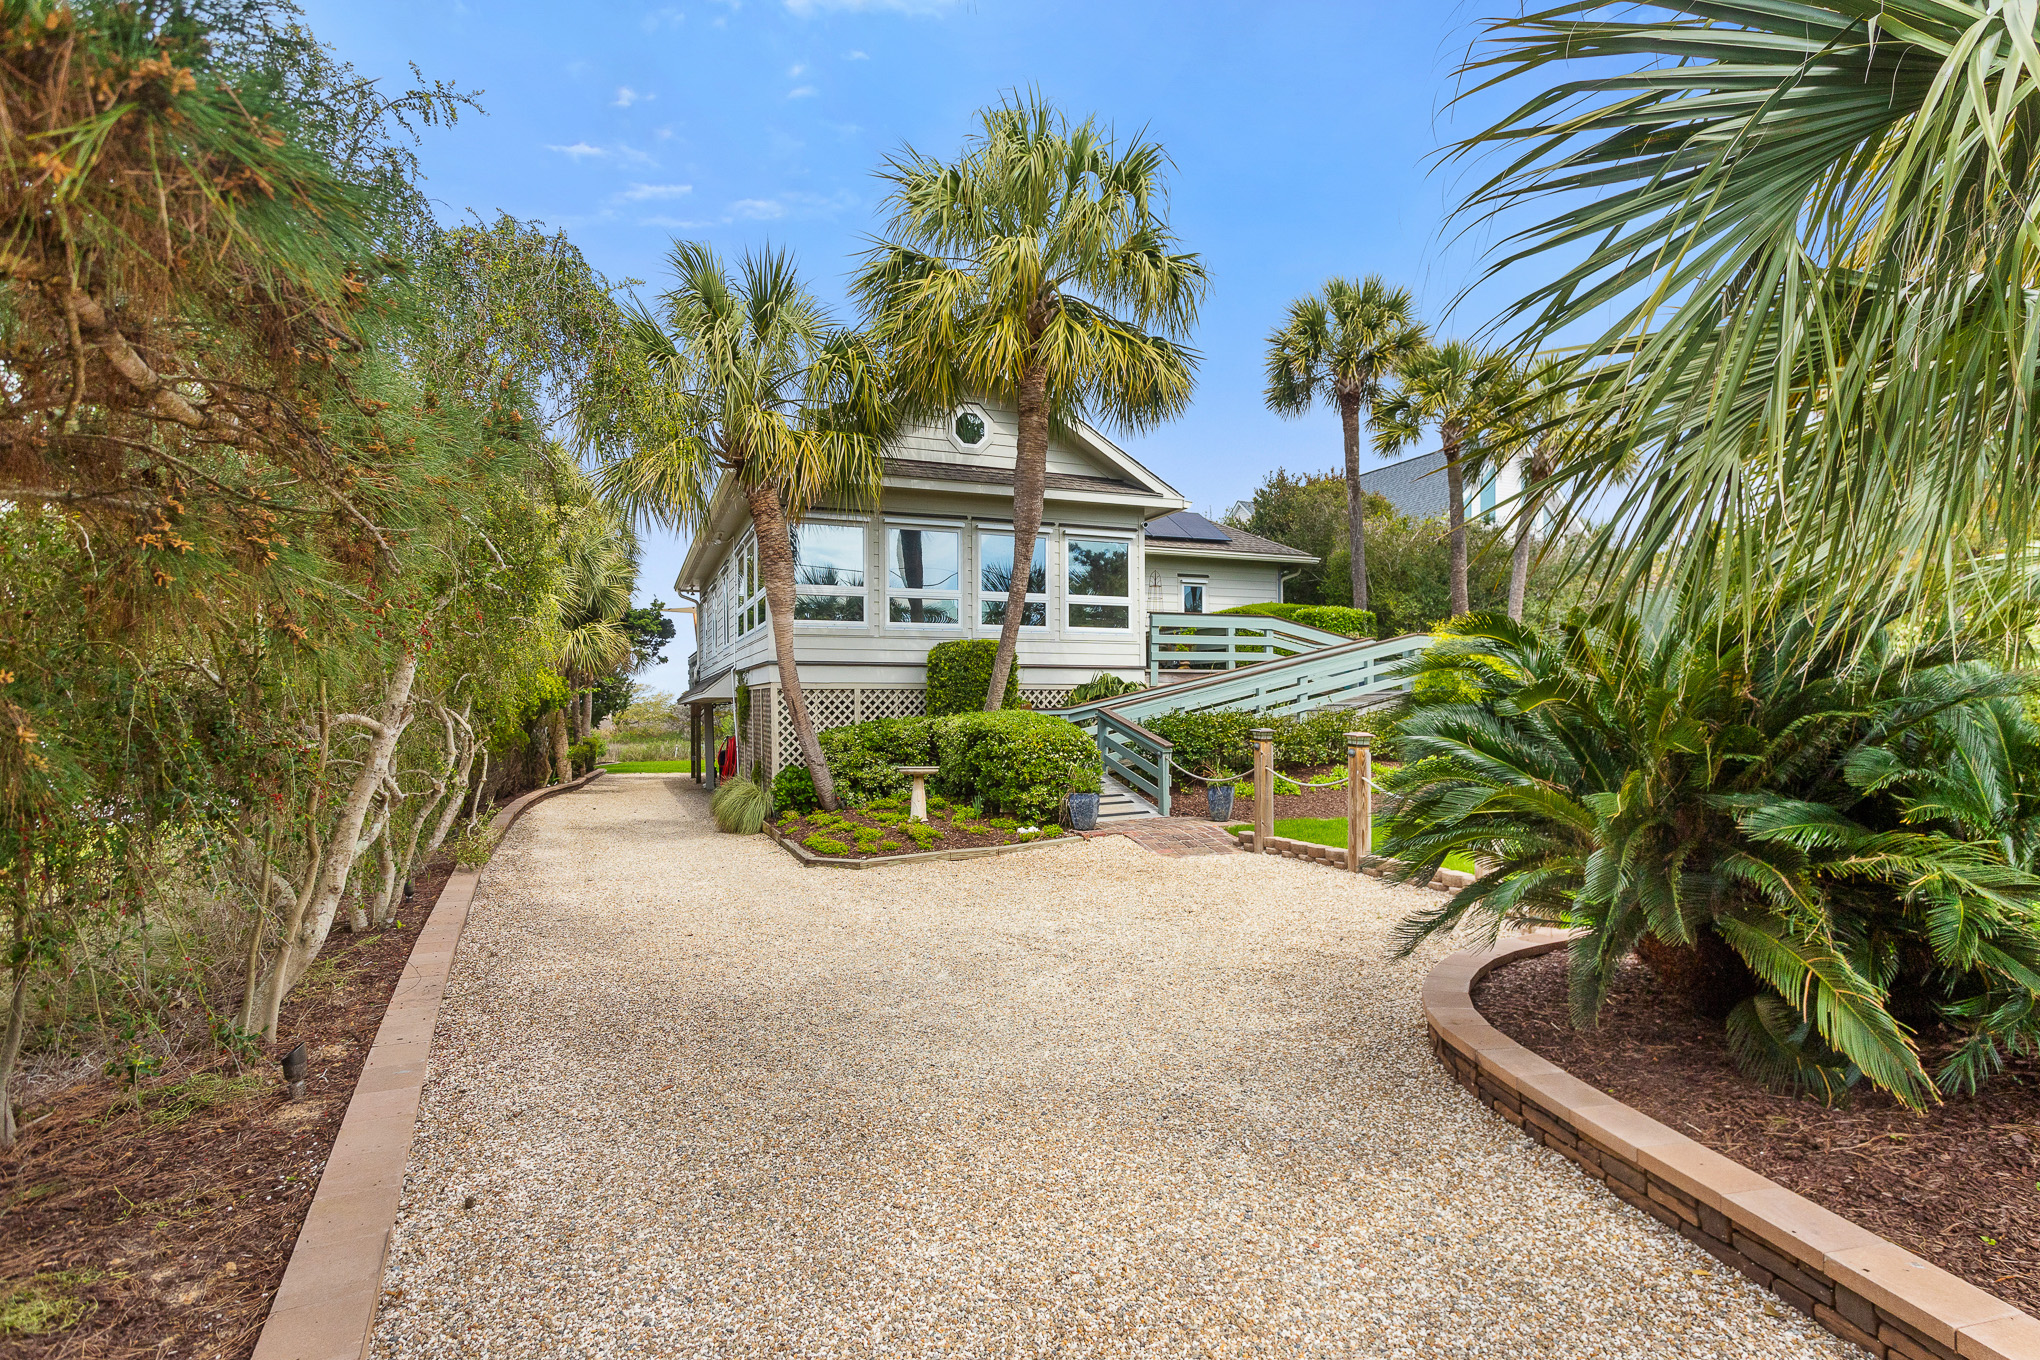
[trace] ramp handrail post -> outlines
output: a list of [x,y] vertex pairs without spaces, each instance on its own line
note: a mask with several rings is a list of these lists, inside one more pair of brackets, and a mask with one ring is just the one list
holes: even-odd
[[1273,798],[1274,794],[1273,771],[1273,728],[1252,728],[1250,735],[1254,748],[1255,819],[1254,848],[1257,853],[1273,853]]
[[1364,858],[1371,857],[1372,791],[1371,760],[1371,734],[1364,732],[1349,732],[1345,734],[1348,751],[1348,849],[1347,860],[1349,871],[1359,872]]

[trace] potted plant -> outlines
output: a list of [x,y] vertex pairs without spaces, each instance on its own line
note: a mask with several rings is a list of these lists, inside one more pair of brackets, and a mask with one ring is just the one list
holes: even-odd
[[1221,778],[1215,765],[1205,773],[1208,815],[1211,820],[1225,822],[1232,819],[1236,785],[1230,778]]

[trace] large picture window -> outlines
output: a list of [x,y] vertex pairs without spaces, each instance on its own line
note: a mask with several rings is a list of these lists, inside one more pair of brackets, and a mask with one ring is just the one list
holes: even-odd
[[1071,537],[1066,539],[1067,575],[1067,617],[1070,628],[1127,629],[1131,627],[1129,590],[1131,545],[1128,541]]
[[895,527],[887,529],[887,618],[890,623],[953,626],[961,624],[960,563],[960,532],[950,530]]
[[[990,626],[1003,626],[1013,574],[1014,538],[1012,534],[986,533],[980,536],[979,591],[981,623]],[[1021,621],[1022,627],[1045,627],[1047,623],[1047,533],[1037,533]]]
[[796,526],[791,534],[794,549],[796,592],[794,618],[805,621],[862,623],[865,618],[866,597],[865,532],[861,526],[810,522]]

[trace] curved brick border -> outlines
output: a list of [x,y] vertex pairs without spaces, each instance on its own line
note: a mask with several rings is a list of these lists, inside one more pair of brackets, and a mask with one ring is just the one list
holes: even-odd
[[1431,973],[1421,994],[1433,1049],[1451,1074],[1481,1101],[1532,1139],[1569,1157],[1588,1175],[1880,1360],[2040,1360],[2040,1320],[1637,1112],[1524,1048],[1488,1024],[1471,1004],[1471,989],[1489,970],[1506,961],[1563,948],[1564,935],[1541,932],[1450,956]]
[[[395,1220],[439,1003],[481,870],[457,869],[448,879],[419,933],[362,1069],[254,1353],[254,1360],[355,1360],[366,1355],[380,1290],[388,1239]],[[491,824],[506,832],[528,807],[551,796],[579,789],[603,773],[600,769],[578,780],[533,791],[502,807]]]

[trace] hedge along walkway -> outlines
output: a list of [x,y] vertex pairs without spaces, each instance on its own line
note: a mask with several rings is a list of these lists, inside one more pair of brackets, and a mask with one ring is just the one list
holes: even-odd
[[1436,953],[1394,962],[1385,932],[1423,894],[1268,856],[1162,857],[1113,836],[1047,853],[846,874],[803,869],[763,838],[718,837],[686,780],[614,777],[535,809],[512,833],[483,878],[443,1006],[373,1346],[374,1355],[1283,1356],[1840,1356],[1857,1354],[1516,1133],[1450,1083],[1426,1050],[1418,992]]

